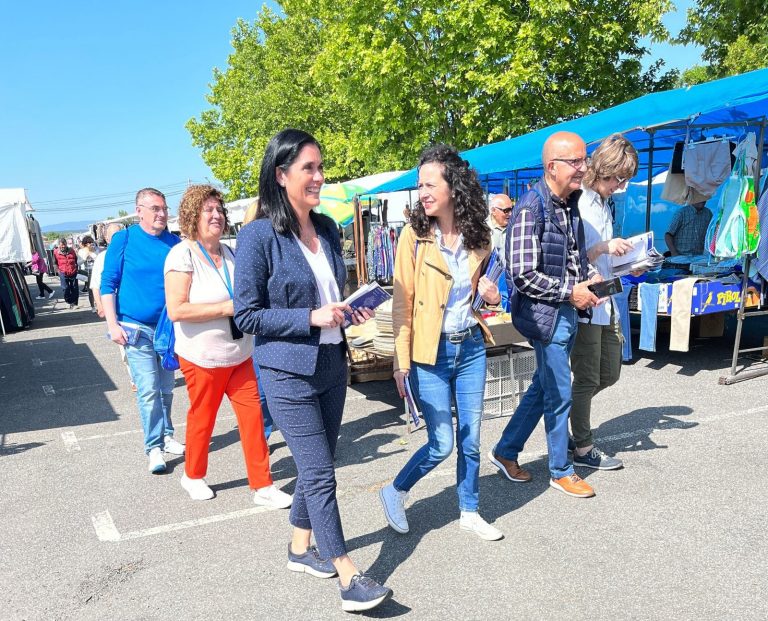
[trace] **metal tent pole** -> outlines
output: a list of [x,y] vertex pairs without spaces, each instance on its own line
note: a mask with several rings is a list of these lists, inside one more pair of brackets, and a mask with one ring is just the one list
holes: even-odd
[[647,191],[646,196],[646,208],[645,231],[651,231],[651,216],[652,194],[653,166],[654,144],[654,138],[655,130],[651,129],[648,130],[649,136],[648,161]]

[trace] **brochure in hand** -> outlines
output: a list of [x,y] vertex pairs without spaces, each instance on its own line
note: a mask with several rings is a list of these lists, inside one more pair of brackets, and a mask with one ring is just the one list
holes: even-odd
[[414,427],[418,427],[421,422],[421,414],[418,407],[418,402],[412,388],[409,376],[406,376],[404,383],[406,396],[405,399],[407,405],[408,413],[411,417]]
[[[499,278],[503,272],[503,266],[499,258],[498,251],[494,248],[490,254],[488,264],[484,275],[492,282],[497,283]],[[472,307],[476,312],[480,309],[484,302],[479,292],[477,292],[473,301]]]
[[[383,303],[391,299],[391,295],[384,290],[378,283],[374,281],[360,288],[343,301],[355,310],[363,308],[375,309]],[[345,311],[345,317],[344,328],[347,328],[352,322],[352,318],[350,314]]]
[[654,242],[653,232],[651,231],[635,236],[631,237],[626,240],[632,245],[632,249],[622,256],[611,255],[614,276],[623,276],[635,271],[641,270],[645,271],[658,269],[664,261],[664,256],[655,249]]

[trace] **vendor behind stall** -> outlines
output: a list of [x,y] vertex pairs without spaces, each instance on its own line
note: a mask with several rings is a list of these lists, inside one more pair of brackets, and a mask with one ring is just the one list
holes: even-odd
[[708,226],[713,216],[712,211],[705,206],[705,201],[682,206],[673,216],[665,236],[665,241],[672,256],[682,255],[687,256],[694,256],[703,254],[706,234]]

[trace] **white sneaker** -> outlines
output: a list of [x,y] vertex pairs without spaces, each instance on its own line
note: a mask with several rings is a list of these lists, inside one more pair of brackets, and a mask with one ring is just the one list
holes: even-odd
[[41,295],[39,295],[34,298],[37,300],[42,300],[46,299],[45,296]]
[[398,533],[404,534],[409,532],[409,527],[406,516],[404,506],[408,496],[408,492],[399,491],[394,488],[393,484],[389,484],[380,490],[379,495],[382,505],[384,509],[385,517],[390,526]]
[[273,485],[254,490],[253,502],[257,505],[266,506],[271,508],[282,509],[290,507],[293,500],[293,496],[279,490]]
[[461,530],[469,531],[474,533],[481,539],[489,541],[495,541],[503,538],[503,533],[487,522],[476,512],[466,512],[462,511],[459,524]]
[[185,455],[185,446],[176,440],[171,436],[165,436],[164,441],[164,452],[175,455]]
[[148,469],[150,473],[157,474],[162,473],[166,471],[166,464],[163,458],[162,450],[158,447],[151,449],[148,455],[149,460]]
[[51,291],[49,295],[48,294],[48,299],[52,299],[55,295],[55,291]]
[[188,492],[192,500],[208,500],[214,498],[214,493],[203,478],[197,479],[191,479],[184,473],[181,478],[180,482],[182,487]]

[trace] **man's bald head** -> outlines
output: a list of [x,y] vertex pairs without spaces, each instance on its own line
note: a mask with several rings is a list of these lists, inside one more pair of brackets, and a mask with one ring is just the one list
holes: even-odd
[[571,132],[556,132],[547,139],[542,150],[542,159],[546,182],[552,192],[564,199],[573,192],[579,189],[587,168],[586,157],[586,145],[581,137]]
[[542,152],[542,161],[546,170],[547,164],[556,158],[571,158],[570,153],[574,150],[586,150],[586,146],[582,138],[576,134],[571,132],[561,131],[555,133],[548,137],[544,144]]

